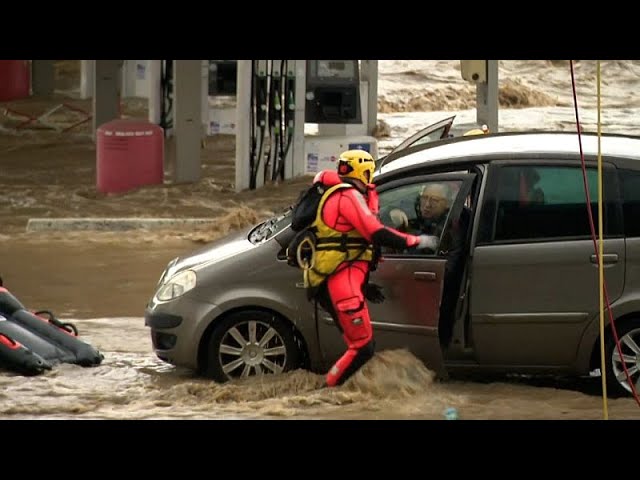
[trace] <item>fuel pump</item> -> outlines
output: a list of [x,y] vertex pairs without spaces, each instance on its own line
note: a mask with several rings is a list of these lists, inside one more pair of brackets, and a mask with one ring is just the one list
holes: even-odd
[[362,123],[360,92],[360,80],[358,60],[307,60],[305,116],[305,122],[321,124],[357,124]]
[[285,60],[285,67],[286,75],[284,89],[284,98],[286,103],[286,107],[284,113],[284,131],[282,135],[283,140],[286,136],[286,142],[282,150],[279,170],[278,175],[280,179],[284,180],[285,176],[285,163],[293,142],[294,137],[295,115],[295,91],[296,85],[295,64],[296,60]]
[[272,60],[269,78],[269,102],[268,111],[270,140],[269,145],[268,158],[265,175],[265,181],[269,176],[273,182],[277,179],[280,168],[280,153],[283,147],[282,138],[282,125],[283,119],[282,98],[282,86],[283,82],[282,75],[283,60]]
[[249,110],[251,118],[249,123],[250,135],[250,172],[249,187],[253,189],[265,182],[275,182],[285,179],[286,161],[293,143],[293,136],[295,120],[295,60],[261,60],[252,62],[251,97]]
[[209,96],[232,96],[236,94],[237,84],[236,86],[237,70],[237,61],[233,60],[209,60],[209,68],[208,91]]
[[[245,188],[256,189],[266,183],[277,182],[300,175],[314,173],[321,169],[334,169],[339,152],[360,147],[377,157],[377,139],[366,134],[368,126],[362,119],[369,119],[370,90],[367,78],[361,79],[359,60],[243,60],[237,62],[237,115],[236,187],[239,191]],[[307,129],[307,124],[317,124],[317,134],[312,125]]]
[[257,186],[257,178],[261,162],[263,162],[267,124],[268,81],[267,72],[267,60],[258,60],[252,62],[253,69],[252,74],[252,90],[250,111],[251,115],[252,132],[250,162],[250,189],[255,189]]
[[[335,169],[338,156],[340,152],[353,149],[364,149],[377,158],[377,141],[374,137],[367,135],[368,128],[369,82],[362,82],[360,74],[360,62],[356,60],[307,60],[305,92],[305,122],[318,124],[317,134],[305,134],[303,163],[305,173],[313,173],[325,169]],[[363,123],[363,118],[368,120]],[[362,98],[367,99],[363,103]]]
[[271,93],[270,111],[272,115],[273,129],[274,133],[271,144],[274,152],[272,156],[272,170],[271,181],[275,182],[285,179],[286,162],[293,142],[295,119],[295,60],[272,60],[273,72],[270,85]]

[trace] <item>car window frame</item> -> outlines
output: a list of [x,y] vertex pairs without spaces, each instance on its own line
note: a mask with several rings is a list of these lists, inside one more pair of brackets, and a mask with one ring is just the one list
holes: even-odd
[[[452,218],[459,217],[466,201],[473,191],[473,187],[479,176],[477,172],[463,171],[458,171],[454,172],[446,172],[418,173],[413,176],[393,179],[383,183],[377,187],[378,194],[381,198],[384,192],[409,185],[422,184],[430,182],[447,181],[462,181],[460,188],[452,205],[443,230],[443,237],[450,227]],[[431,254],[421,253],[413,254],[405,252],[383,252],[384,258],[443,258],[436,252]],[[473,219],[470,219],[469,229],[472,230]],[[469,235],[466,236],[468,241]],[[474,214],[472,210],[472,218]]]
[[[478,233],[475,242],[475,246],[559,242],[591,239],[591,235],[534,238],[524,239],[515,239],[495,240],[497,217],[497,207],[499,172],[501,168],[510,166],[527,167],[569,167],[578,169],[582,172],[582,165],[574,160],[558,158],[531,158],[505,159],[493,160],[488,163],[485,192],[480,200]],[[603,162],[603,179],[608,184],[606,190],[614,198],[616,215],[612,220],[610,231],[618,233],[605,233],[605,239],[624,238],[624,223],[621,192],[621,187],[616,165],[609,158]],[[597,162],[592,160],[585,160],[586,169],[597,168]],[[593,217],[597,236],[597,218]],[[598,200],[591,198],[592,202]]]
[[625,166],[625,167],[618,168],[618,179],[620,192],[621,198],[622,196],[623,212],[624,236],[631,239],[640,238],[640,233],[636,234],[632,234],[627,228],[628,223],[630,223],[629,215],[627,215],[627,204],[630,203],[624,193],[626,189],[625,184],[625,177],[630,176],[636,176],[640,177],[640,170],[631,168]]
[[429,125],[426,127],[416,132],[404,140],[390,151],[388,155],[394,154],[413,146],[422,145],[430,142],[426,142],[422,141],[424,137],[441,129],[443,130],[439,138],[438,139],[448,138],[448,135],[452,127],[452,125],[457,115],[453,115]]
[[[376,170],[378,170],[399,158],[402,158],[408,152],[421,149],[440,141],[445,140],[450,138],[449,133],[452,129],[456,115],[452,115],[417,131],[405,139],[384,156],[379,158],[376,162]],[[426,136],[440,129],[444,129],[439,138],[424,142],[420,141]]]

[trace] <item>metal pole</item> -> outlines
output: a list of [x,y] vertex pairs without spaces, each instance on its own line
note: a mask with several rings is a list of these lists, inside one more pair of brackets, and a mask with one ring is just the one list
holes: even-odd
[[96,60],[94,63],[94,84],[93,107],[93,136],[99,126],[107,122],[120,118],[120,100],[121,72],[122,60]]
[[378,60],[362,60],[362,74],[363,80],[368,82],[367,114],[366,125],[366,135],[373,135],[377,126],[378,100]]
[[33,60],[31,65],[32,73],[32,91],[33,95],[44,96],[51,96],[54,92],[54,60]]
[[94,82],[95,60],[81,60],[81,71],[80,94],[80,99],[86,99],[92,97],[94,92]]
[[202,60],[201,73],[202,77],[201,96],[201,101],[202,133],[203,141],[208,134],[209,116],[209,70],[210,60]]
[[201,151],[202,129],[201,98],[201,60],[174,60],[175,96],[174,122],[175,140],[175,156],[174,183],[180,183],[197,182],[201,177]]
[[162,96],[161,85],[161,80],[162,60],[149,60],[148,74],[147,78],[148,86],[148,120],[154,124],[159,125],[161,121]]
[[236,131],[235,154],[235,190],[238,192],[248,189],[250,185],[250,156],[251,140],[250,136],[251,128],[251,116],[250,112],[252,91],[251,93],[252,60],[237,60],[237,67],[236,108]]
[[498,60],[487,60],[487,82],[482,82],[477,84],[477,92],[476,97],[477,107],[477,122],[479,125],[486,124],[489,128],[491,132],[497,133],[499,125],[498,122],[499,99],[498,78]]
[[305,171],[305,163],[306,159],[305,148],[305,136],[304,132],[305,124],[306,66],[306,60],[295,60],[296,77],[295,84],[295,111],[293,149],[292,159],[293,167],[293,177],[298,177],[304,175]]

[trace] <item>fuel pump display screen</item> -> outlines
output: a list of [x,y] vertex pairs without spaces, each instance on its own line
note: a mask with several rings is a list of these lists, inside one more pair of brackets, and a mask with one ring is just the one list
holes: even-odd
[[307,66],[305,116],[305,122],[312,123],[336,124],[347,123],[361,123],[359,64],[357,60],[307,60]]
[[316,76],[319,78],[334,78],[349,79],[354,78],[354,65],[352,61],[324,60],[317,60],[317,69]]
[[209,60],[209,79],[208,92],[209,96],[216,96],[221,95],[232,96],[236,95],[237,87],[236,88],[237,66],[237,61],[235,60],[230,61],[214,60]]

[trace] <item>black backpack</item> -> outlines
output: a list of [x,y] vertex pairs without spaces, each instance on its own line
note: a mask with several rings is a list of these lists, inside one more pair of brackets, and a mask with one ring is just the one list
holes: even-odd
[[[291,229],[296,233],[290,242],[287,249],[287,262],[290,266],[298,268],[305,268],[300,263],[298,256],[301,252],[298,251],[301,244],[306,241],[311,243],[311,249],[315,248],[316,238],[316,229],[313,225],[317,215],[317,211],[321,201],[326,192],[333,187],[329,187],[321,182],[315,182],[308,188],[302,191],[299,196],[292,209],[292,214]],[[334,189],[344,186],[351,186],[344,184],[337,184]],[[302,253],[302,258],[306,254],[312,254],[311,250]]]

